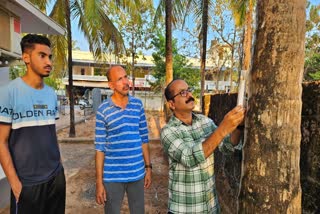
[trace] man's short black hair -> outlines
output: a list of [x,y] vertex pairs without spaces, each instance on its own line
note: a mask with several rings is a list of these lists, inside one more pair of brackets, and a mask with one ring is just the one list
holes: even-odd
[[167,86],[164,91],[164,94],[167,101],[171,100],[174,95],[173,94],[173,90],[171,88],[173,82],[179,80],[184,80],[180,78],[176,78],[178,79],[173,79]]
[[33,34],[27,34],[27,35],[23,37],[20,43],[21,49],[23,54],[27,49],[34,49],[34,45],[36,44],[40,44],[48,46],[50,48],[51,48],[51,44],[50,40],[46,37],[41,35]]

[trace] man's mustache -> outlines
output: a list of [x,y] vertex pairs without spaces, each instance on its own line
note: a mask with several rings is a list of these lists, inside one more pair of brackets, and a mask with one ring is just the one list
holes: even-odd
[[192,97],[191,97],[185,102],[188,103],[192,101],[194,101],[196,100]]
[[130,88],[129,84],[127,84],[122,88],[125,90]]

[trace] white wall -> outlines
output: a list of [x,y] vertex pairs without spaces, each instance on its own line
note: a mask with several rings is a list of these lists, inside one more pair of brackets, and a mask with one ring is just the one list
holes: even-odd
[[[5,84],[9,82],[9,67],[0,67],[0,86]],[[5,175],[0,165],[0,180],[5,177]]]
[[[145,110],[153,110],[158,111],[162,110],[164,101],[162,99],[161,93],[155,93],[151,91],[139,91],[135,90],[135,97],[139,98],[142,102]],[[110,96],[112,95],[113,91],[109,89],[101,89],[101,95],[105,95]],[[132,95],[132,91],[130,91],[130,95]]]
[[[153,92],[137,91],[135,91],[135,97],[136,97],[140,98],[144,106],[144,109],[147,110],[151,110],[160,111],[163,107],[163,101],[161,97],[161,95],[159,92],[158,94]],[[130,93],[131,95],[131,92]]]
[[0,67],[0,86],[9,82],[9,67]]
[[0,165],[0,180],[5,177],[5,175]]

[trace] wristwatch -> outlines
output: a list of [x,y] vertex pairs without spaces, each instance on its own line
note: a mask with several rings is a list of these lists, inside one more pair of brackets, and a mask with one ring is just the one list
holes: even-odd
[[148,166],[146,163],[145,168],[149,168],[152,169],[152,165],[151,162]]

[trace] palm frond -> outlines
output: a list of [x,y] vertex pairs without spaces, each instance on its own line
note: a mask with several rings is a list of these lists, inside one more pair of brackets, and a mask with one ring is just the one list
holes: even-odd
[[246,13],[248,5],[248,4],[252,4],[255,3],[251,0],[230,0],[230,5],[234,18],[236,26],[243,26],[243,25],[245,21]]
[[158,6],[156,8],[154,19],[153,21],[154,25],[155,26],[156,26],[158,22],[163,22],[165,11],[165,0],[160,0]]
[[81,1],[77,0],[79,1],[74,1],[74,4],[72,6],[72,12],[75,18],[79,20],[78,25],[79,28],[83,33],[89,44],[89,48],[93,53],[94,57],[102,59],[105,50],[112,45],[115,52],[121,52],[123,48],[123,41],[120,33],[105,13],[101,4],[100,0],[87,0]]
[[49,16],[53,19],[60,25],[64,27],[66,27],[65,12],[65,2],[63,1],[56,1],[50,13],[49,12]]
[[111,41],[113,46],[116,53],[122,53],[124,50],[124,42],[120,32],[117,29],[107,15],[103,13],[104,12],[100,10],[100,11],[102,18],[102,31],[106,32],[105,33],[101,35],[101,40],[107,42],[107,41]]
[[52,43],[52,49],[51,47],[53,58],[53,71],[52,76],[55,78],[61,78],[65,76],[66,75],[65,70],[66,72],[67,59],[66,54],[67,46],[67,42],[66,37],[62,36],[54,35],[50,35],[49,38]]
[[38,9],[44,12],[46,11],[46,6],[48,2],[49,4],[49,1],[47,0],[29,0],[30,2],[38,8],[40,8]]
[[[174,27],[176,27],[180,24],[184,23],[185,18],[188,14],[190,7],[191,4],[189,3],[193,0],[186,0],[188,1],[182,0],[174,0],[172,6],[173,6],[172,17],[172,23]],[[156,23],[163,20],[165,15],[165,0],[160,0],[159,3],[159,4],[156,8],[154,19],[154,25],[158,24]]]

